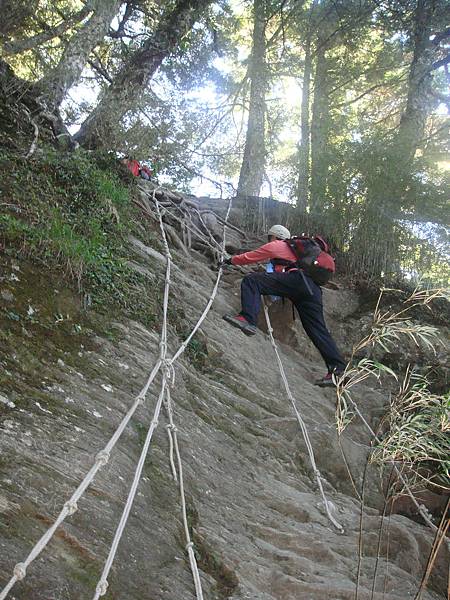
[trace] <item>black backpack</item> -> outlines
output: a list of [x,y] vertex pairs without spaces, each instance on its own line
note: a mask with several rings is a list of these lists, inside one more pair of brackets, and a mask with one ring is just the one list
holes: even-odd
[[318,236],[311,237],[299,236],[284,240],[296,255],[297,259],[295,264],[305,272],[319,286],[324,285],[330,280],[335,271],[335,261],[328,251],[329,249],[328,245],[322,237]]

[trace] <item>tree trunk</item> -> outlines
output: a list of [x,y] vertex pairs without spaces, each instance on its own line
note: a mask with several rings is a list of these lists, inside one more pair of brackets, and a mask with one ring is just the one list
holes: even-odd
[[69,89],[78,81],[91,53],[99,43],[103,40],[109,29],[111,21],[118,12],[123,0],[96,0],[93,4],[93,13],[87,22],[71,37],[57,66],[48,73],[38,84],[42,91],[42,97],[47,107],[54,110],[59,107]]
[[24,27],[26,27],[32,20],[38,6],[37,0],[0,0],[0,38],[6,38],[20,34]]
[[297,192],[297,208],[299,212],[304,213],[309,204],[310,165],[310,151],[311,147],[310,134],[310,93],[311,71],[312,62],[311,59],[311,38],[309,34],[306,42],[304,72],[302,92],[301,113],[301,137],[298,154],[298,169]]
[[372,178],[368,187],[365,211],[352,242],[352,252],[359,267],[371,275],[378,275],[383,271],[390,274],[398,271],[398,262],[400,238],[397,231],[396,220],[402,215],[401,211],[404,194],[410,183],[412,165],[415,153],[424,137],[426,121],[436,101],[431,94],[431,74],[434,57],[430,40],[432,15],[436,4],[427,0],[417,0],[414,18],[414,26],[411,36],[414,45],[413,56],[410,66],[407,100],[405,109],[401,117],[397,134],[384,152],[384,163],[379,165],[378,175]]
[[179,44],[184,37],[189,33],[195,23],[208,6],[213,0],[178,0],[174,7],[164,13],[156,30],[144,43],[141,48],[135,51],[118,72],[110,86],[105,90],[97,106],[82,125],[75,138],[80,144],[89,147],[97,147],[102,145],[103,138],[120,120],[127,111],[137,106],[141,95],[148,83],[163,61]]
[[438,102],[432,94],[432,67],[434,59],[434,49],[433,44],[430,40],[431,30],[431,22],[436,3],[426,0],[417,0],[414,18],[414,29],[413,33],[414,49],[412,61],[410,66],[407,102],[405,110],[401,117],[396,144],[405,164],[410,163],[416,151],[424,137],[425,128],[427,117]]
[[301,109],[301,137],[298,152],[298,174],[296,195],[297,197],[297,208],[300,213],[305,213],[309,204],[310,196],[311,142],[310,111],[310,92],[311,82],[312,60],[311,50],[313,30],[314,25],[313,20],[314,12],[316,8],[318,0],[313,0],[309,13],[305,47],[305,55]]
[[327,178],[329,162],[328,149],[329,125],[330,114],[329,107],[329,67],[326,55],[326,48],[319,38],[316,59],[316,67],[314,81],[314,95],[312,111],[311,132],[311,201],[310,205],[311,211],[316,213],[321,212],[324,206],[327,187]]
[[259,196],[263,181],[265,166],[265,96],[267,81],[266,57],[265,22],[265,0],[254,0],[254,17],[253,40],[249,69],[250,81],[250,100],[247,131],[243,159],[240,172],[238,187],[238,196]]

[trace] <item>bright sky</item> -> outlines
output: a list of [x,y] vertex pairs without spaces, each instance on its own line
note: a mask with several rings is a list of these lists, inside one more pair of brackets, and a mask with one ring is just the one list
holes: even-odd
[[[279,132],[277,140],[277,152],[294,151],[300,137],[300,128],[299,124],[302,90],[298,78],[285,76],[278,79],[266,96],[269,107],[271,102],[281,101],[290,116]],[[62,109],[72,103],[79,106],[83,103],[90,105],[95,104],[99,90],[90,79],[89,84],[82,83],[74,87],[70,91],[68,99],[63,105]],[[224,100],[224,96],[217,93],[215,85],[211,82],[189,92],[185,97],[201,105],[213,107],[218,105]],[[191,181],[192,192],[200,196],[205,195],[218,196],[218,189],[214,184],[206,179],[196,177]],[[226,74],[232,72],[233,66],[227,58],[217,57],[212,64],[220,71]],[[288,201],[282,190],[278,189],[276,179],[279,173],[271,173],[269,166],[266,172],[273,185],[274,196],[282,200]],[[244,9],[244,3],[240,0],[232,0],[232,6],[236,14],[240,14]],[[203,173],[205,177],[215,180],[221,180],[220,174],[214,173],[205,167]],[[165,91],[161,84],[154,81],[152,86],[158,95],[164,97]],[[247,57],[249,49],[243,46],[239,51],[239,57],[242,61]],[[270,191],[268,183],[264,183],[261,193],[262,196],[270,196]],[[447,114],[447,107],[441,103],[436,112],[441,115]],[[68,128],[72,134],[79,129],[79,124],[74,124]],[[235,188],[237,185],[237,176],[231,182]],[[84,72],[86,76],[93,75],[88,69]],[[113,27],[118,25],[113,22]]]

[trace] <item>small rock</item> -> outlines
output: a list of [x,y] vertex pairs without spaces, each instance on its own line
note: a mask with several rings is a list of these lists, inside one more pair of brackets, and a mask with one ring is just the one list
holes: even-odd
[[17,406],[13,403],[15,402],[10,401],[7,397],[0,394],[0,403],[2,403],[9,407],[10,408],[14,408]]
[[12,302],[14,300],[14,296],[10,291],[5,289],[0,291],[0,295],[2,299],[8,302]]
[[42,412],[49,414],[53,414],[52,412],[42,407],[39,402],[36,401],[35,404]]

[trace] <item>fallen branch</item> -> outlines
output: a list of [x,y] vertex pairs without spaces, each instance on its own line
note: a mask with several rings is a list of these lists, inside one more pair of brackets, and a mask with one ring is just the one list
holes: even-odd
[[36,123],[33,119],[30,118],[30,123],[33,125],[34,129],[34,137],[32,143],[28,152],[24,158],[26,160],[28,160],[34,153],[36,151],[38,138],[39,136],[39,129]]

